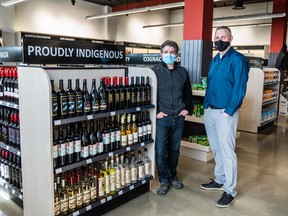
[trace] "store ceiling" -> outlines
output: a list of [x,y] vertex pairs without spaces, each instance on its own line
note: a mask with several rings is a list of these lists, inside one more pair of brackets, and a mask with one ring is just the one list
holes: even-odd
[[[122,6],[135,3],[135,5],[147,2],[147,0],[83,0],[89,2],[90,2],[101,5],[114,7],[115,6]],[[214,2],[214,7],[220,7],[233,6],[235,1],[233,0],[217,0],[215,1]],[[259,3],[266,2],[270,2],[274,0],[244,0],[244,7],[245,5],[246,4]],[[155,1],[155,5],[158,4],[159,1]],[[176,1],[174,2],[178,2],[180,1]],[[148,0],[148,1],[152,2],[149,0]]]

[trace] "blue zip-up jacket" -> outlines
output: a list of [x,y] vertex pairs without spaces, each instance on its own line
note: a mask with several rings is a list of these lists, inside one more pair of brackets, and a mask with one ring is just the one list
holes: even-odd
[[240,107],[243,101],[244,97],[246,93],[246,86],[248,79],[248,75],[250,66],[244,55],[236,51],[232,47],[223,55],[221,60],[219,53],[213,59],[210,64],[209,72],[207,82],[207,87],[205,95],[204,104],[205,109],[211,106],[220,109],[225,109],[224,112],[232,116],[235,111]]

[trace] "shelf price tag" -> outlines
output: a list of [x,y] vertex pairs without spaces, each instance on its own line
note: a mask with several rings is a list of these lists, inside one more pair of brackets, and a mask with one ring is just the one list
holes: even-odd
[[132,185],[128,188],[131,190],[135,189],[134,188],[134,185]]
[[9,146],[6,146],[6,150],[10,151],[8,150],[10,149]]
[[136,111],[141,111],[141,108],[140,107],[136,107]]
[[76,211],[75,213],[74,211],[72,215],[74,216],[78,216],[79,215],[79,211]]
[[146,182],[146,180],[144,180],[143,179],[142,184],[145,184]]
[[86,207],[86,211],[88,211],[93,207],[90,205]]
[[110,197],[107,197],[107,201],[108,201],[112,200],[112,196],[108,196]]
[[126,147],[126,151],[130,151],[131,149],[131,147]]
[[9,185],[5,184],[5,187],[8,191],[8,186]]
[[88,164],[92,163],[92,159],[91,158],[86,160],[86,164]]
[[111,157],[115,154],[113,152],[109,152],[108,155],[108,157]]
[[15,194],[15,190],[13,189],[12,189],[12,194],[16,195]]
[[141,147],[145,146],[145,143],[143,141],[141,144]]
[[123,194],[123,190],[120,190],[118,193],[119,197],[120,196]]
[[101,204],[104,204],[106,201],[106,199],[102,199],[101,202]]
[[21,156],[21,152],[19,151],[17,151],[17,155],[20,156]]
[[22,201],[23,197],[20,193],[19,197]]
[[62,173],[62,168],[59,168],[55,170],[56,175],[57,174]]
[[112,112],[110,112],[111,117],[112,116],[116,115],[116,112],[114,111]]
[[55,120],[54,123],[55,126],[60,125],[61,125],[61,120]]
[[87,115],[87,120],[92,120],[93,119],[93,115]]

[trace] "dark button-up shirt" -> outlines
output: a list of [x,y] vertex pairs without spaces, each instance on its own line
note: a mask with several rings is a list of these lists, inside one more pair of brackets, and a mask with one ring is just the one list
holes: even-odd
[[240,107],[243,101],[244,97],[246,93],[246,86],[248,79],[248,75],[250,66],[244,55],[236,51],[232,47],[222,56],[221,60],[219,53],[213,59],[210,64],[209,72],[207,82],[207,87],[204,102],[204,108],[206,109],[210,106],[221,109],[225,109],[224,112],[232,116],[235,111]]

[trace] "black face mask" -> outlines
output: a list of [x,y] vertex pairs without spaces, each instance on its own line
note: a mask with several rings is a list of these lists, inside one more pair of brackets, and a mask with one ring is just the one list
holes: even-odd
[[231,43],[227,41],[217,40],[219,41],[215,41],[214,43],[216,47],[216,49],[220,51],[220,52],[226,50],[227,48],[230,44]]

